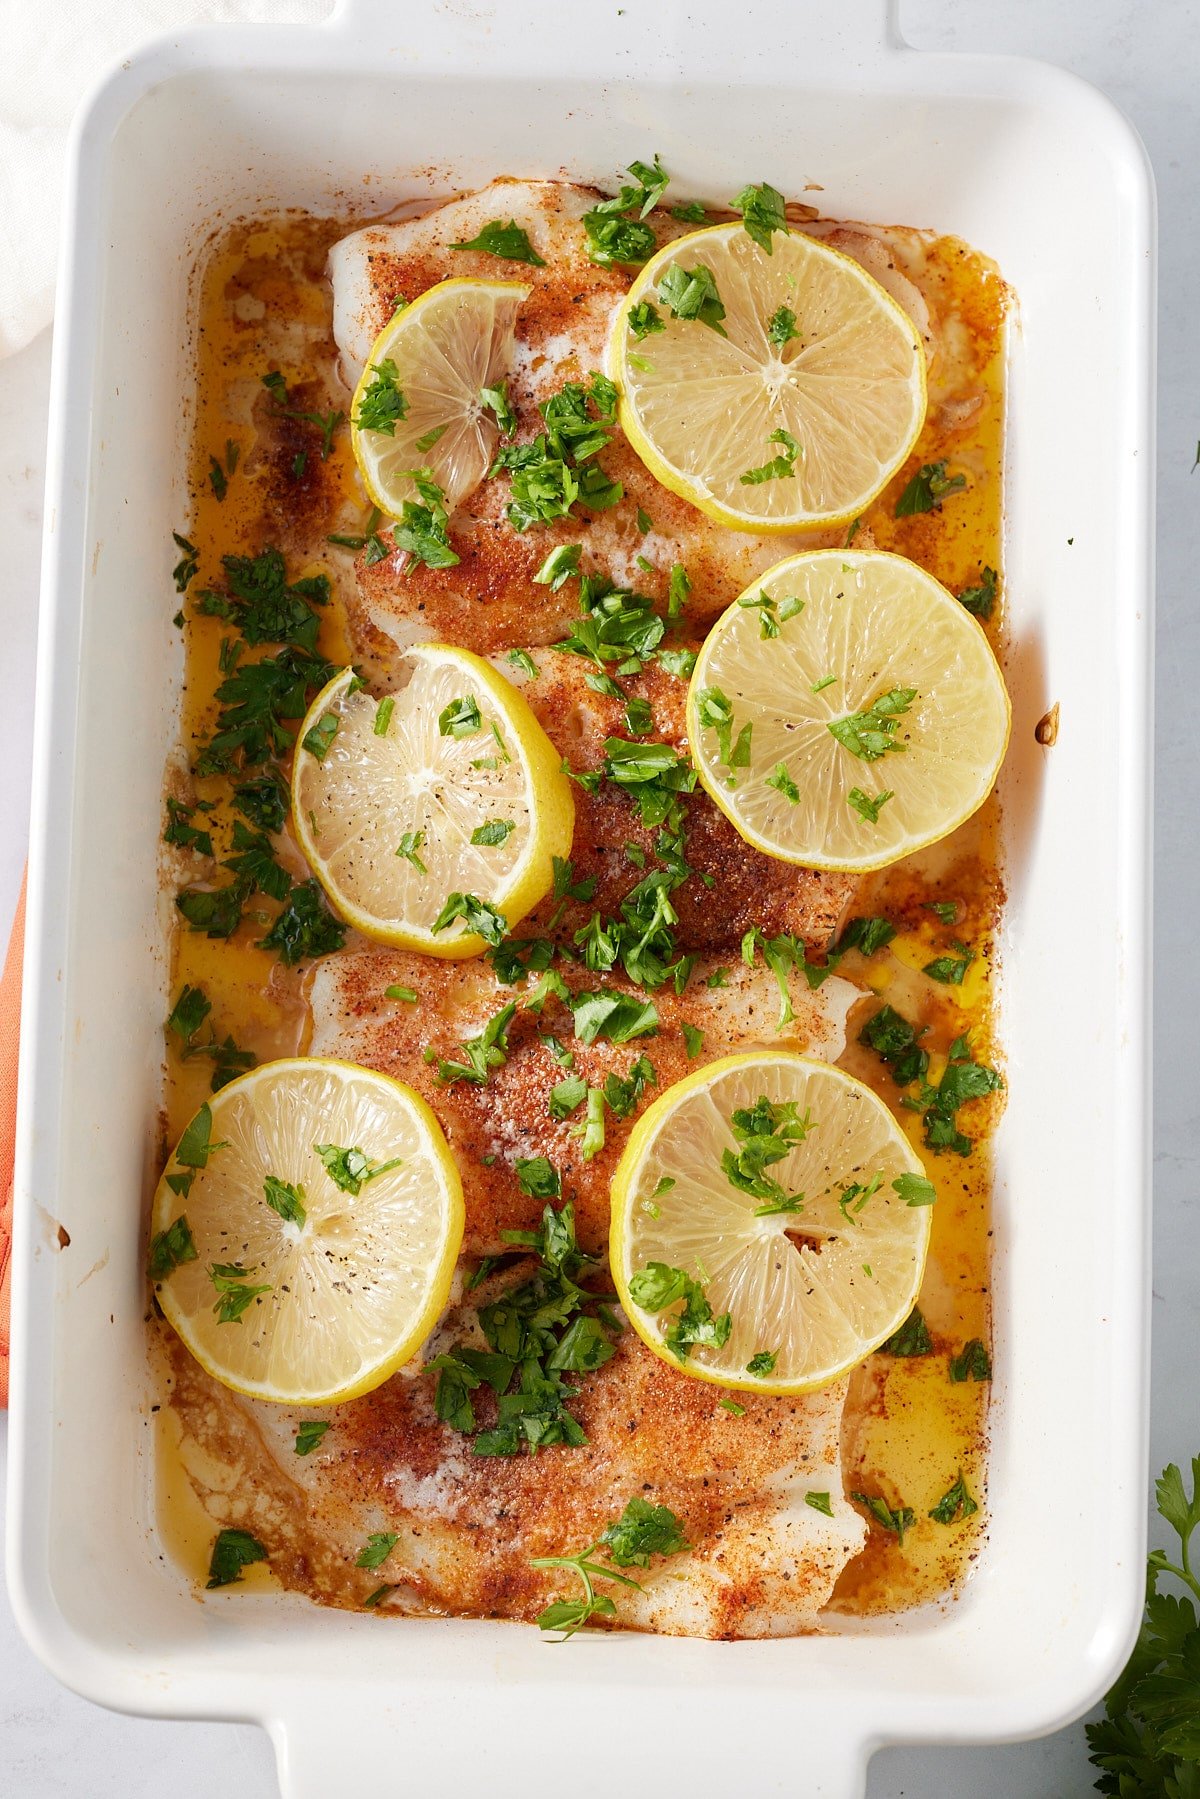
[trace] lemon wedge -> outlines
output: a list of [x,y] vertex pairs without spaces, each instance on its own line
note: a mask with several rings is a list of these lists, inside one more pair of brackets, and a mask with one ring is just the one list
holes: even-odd
[[919,332],[897,303],[854,260],[802,234],[777,233],[769,255],[738,224],[717,226],[686,235],[665,246],[640,272],[617,316],[610,345],[610,374],[621,392],[620,422],[636,452],[660,482],[729,528],[764,533],[834,525],[860,514],[906,459],[921,429],[926,409],[926,370]]
[[367,493],[374,504],[390,517],[401,518],[405,502],[419,499],[411,471],[427,468],[443,493],[449,513],[482,481],[492,463],[499,438],[497,413],[486,394],[500,392],[512,365],[516,314],[532,289],[520,283],[451,279],[433,286],[389,321],[374,343],[351,407],[352,445]]
[[950,833],[982,804],[995,782],[1009,740],[1010,703],[1001,672],[982,628],[934,578],[907,559],[891,554],[833,550],[800,554],[775,565],[721,616],[704,642],[690,681],[687,714],[690,746],[700,780],[746,841],[767,855],[809,867],[846,870],[878,869]]
[[380,698],[367,692],[350,669],[342,671],[317,695],[301,727],[292,778],[293,823],[300,846],[338,913],[368,937],[440,957],[463,958],[496,943],[551,889],[554,858],[568,856],[575,818],[571,787],[557,754],[523,697],[484,659],[454,646],[419,645],[397,663],[397,690]]
[[373,1070],[311,1057],[267,1063],[225,1086],[192,1119],[167,1166],[153,1201],[150,1270],[164,1315],[208,1374],[238,1391],[280,1403],[317,1404],[348,1399],[376,1387],[409,1358],[429,1333],[446,1302],[465,1223],[460,1179],[435,1116],[417,1093]]
[[867,1087],[833,1066],[784,1051],[726,1057],[698,1070],[668,1090],[644,1113],[629,1141],[613,1180],[610,1258],[618,1295],[632,1326],[656,1355],[700,1379],[751,1392],[800,1393],[828,1384],[854,1367],[905,1320],[919,1291],[929,1240],[933,1189],[915,1152],[883,1103]]

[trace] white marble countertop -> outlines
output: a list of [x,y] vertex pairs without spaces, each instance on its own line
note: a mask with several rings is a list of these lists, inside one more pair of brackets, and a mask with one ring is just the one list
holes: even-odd
[[[1193,725],[1200,672],[1200,472],[1190,475],[1200,433],[1200,231],[1200,155],[1195,92],[1200,66],[1200,0],[1006,0],[903,0],[904,32],[917,47],[1018,53],[1063,64],[1106,91],[1133,118],[1154,160],[1160,206],[1159,626],[1157,780],[1155,1097],[1157,1115],[1152,1470],[1200,1451],[1200,1388],[1195,1379],[1195,1346],[1200,1337],[1200,1278],[1196,1076],[1192,1043],[1200,998],[1194,919],[1200,864]],[[25,1648],[0,1590],[0,1764],[13,1799],[155,1799],[165,1789],[178,1799],[235,1791],[240,1799],[274,1799],[278,1789],[266,1737],[253,1727],[155,1722],[105,1713],[61,1689]],[[27,832],[30,723],[49,346],[48,335],[0,366],[0,531],[5,567],[0,587],[0,628],[6,689],[5,778],[0,783],[0,936],[15,906]],[[1082,1799],[1093,1790],[1082,1729],[1078,1725],[1038,1743],[986,1749],[884,1750],[871,1764],[868,1799]]]

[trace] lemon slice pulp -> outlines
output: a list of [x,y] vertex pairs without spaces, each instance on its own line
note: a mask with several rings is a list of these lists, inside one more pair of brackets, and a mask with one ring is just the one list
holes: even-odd
[[[835,1067],[785,1051],[727,1057],[693,1073],[656,1100],[636,1126],[613,1179],[610,1259],[620,1300],[635,1330],[658,1356],[700,1379],[748,1390],[795,1394],[828,1384],[856,1365],[908,1317],[920,1284],[929,1241],[932,1191],[917,1155],[883,1103],[865,1086]],[[754,1146],[773,1127],[788,1145],[780,1160],[756,1163]],[[700,1291],[700,1307],[684,1293],[659,1304],[672,1285],[662,1271],[678,1271]],[[690,1341],[684,1303],[701,1316],[699,1341]]]
[[878,869],[946,835],[979,808],[994,784],[1007,746],[1011,707],[999,666],[981,627],[933,577],[907,559],[892,554],[833,550],[799,554],[776,565],[722,615],[705,641],[690,680],[688,734],[700,781],[745,839],[767,855],[811,867],[850,870]]
[[[710,227],[670,242],[640,272],[618,314],[610,347],[610,373],[621,392],[620,422],[635,450],[659,481],[729,528],[758,532],[783,532],[847,521],[863,511],[901,465],[919,434],[926,410],[926,368],[918,330],[902,309],[860,265],[829,246],[797,233],[774,235],[769,256],[738,224]],[[675,316],[669,302],[695,270],[714,290],[724,316]],[[646,322],[645,305],[653,307],[658,327],[636,333]],[[701,300],[696,288],[680,302],[686,314]]]
[[[483,479],[494,457],[499,435],[496,414],[483,400],[484,390],[498,388],[511,369],[517,312],[531,290],[520,283],[451,279],[434,286],[390,320],[376,339],[351,407],[352,445],[371,502],[391,517],[401,517],[404,502],[419,498],[410,471],[427,467],[444,494],[451,513]],[[386,363],[389,382],[403,395],[403,418],[390,417],[396,406],[385,409],[382,429],[360,425],[364,400]]]
[[[212,1376],[238,1391],[277,1402],[313,1404],[344,1400],[374,1388],[410,1357],[432,1328],[446,1301],[465,1224],[461,1184],[442,1131],[426,1103],[410,1089],[370,1069],[308,1057],[265,1064],[220,1089],[187,1129],[160,1182],[153,1202],[151,1265],[162,1310],[187,1347]],[[348,1154],[336,1181],[316,1147]]]
[[572,790],[555,751],[523,697],[483,658],[452,646],[419,645],[396,665],[401,687],[381,699],[363,690],[350,669],[342,671],[317,696],[301,727],[292,778],[294,828],[304,853],[338,912],[365,935],[406,948],[453,959],[478,954],[535,906],[553,884],[553,858],[568,856],[574,821]]

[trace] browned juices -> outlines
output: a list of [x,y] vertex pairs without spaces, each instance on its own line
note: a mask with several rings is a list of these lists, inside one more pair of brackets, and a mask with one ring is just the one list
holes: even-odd
[[[863,880],[850,912],[885,915],[899,927],[889,953],[866,962],[852,955],[841,971],[872,989],[852,1012],[843,1065],[873,1088],[893,1110],[924,1159],[937,1188],[932,1248],[919,1303],[934,1341],[933,1353],[919,1357],[873,1356],[855,1374],[842,1434],[846,1491],[880,1494],[916,1514],[904,1540],[872,1526],[866,1548],[844,1571],[834,1596],[834,1611],[864,1613],[894,1610],[946,1594],[962,1580],[986,1524],[986,1383],[949,1380],[948,1359],[973,1337],[990,1345],[989,1133],[1003,1096],[969,1104],[959,1122],[977,1142],[971,1157],[923,1152],[920,1114],[901,1106],[901,1092],[877,1055],[856,1040],[876,994],[923,1027],[935,1083],[952,1040],[969,1031],[975,1059],[1002,1068],[994,1030],[991,966],[1002,898],[997,803],[993,797],[977,816],[932,850]],[[357,223],[295,217],[238,222],[211,244],[197,288],[195,421],[190,466],[193,511],[184,531],[198,551],[200,574],[184,601],[186,661],[181,740],[184,761],[213,727],[224,620],[198,614],[193,596],[219,570],[221,555],[279,545],[291,577],[322,570],[332,578],[333,598],[322,620],[319,648],[333,662],[367,659],[349,639],[345,599],[354,590],[353,554],[326,542],[329,533],[360,533],[366,515],[345,424],[333,432],[327,457],[320,425],[296,415],[350,408],[336,371],[325,257],[329,244]],[[983,400],[964,415],[931,391],[929,417],[912,459],[864,517],[859,540],[912,557],[956,594],[1000,566],[1005,287],[988,261],[955,239],[930,239],[922,284],[960,335],[956,353],[972,365]],[[308,1024],[303,977],[254,944],[265,926],[251,911],[228,942],[177,930],[172,947],[172,993],[188,982],[204,987],[215,1024],[262,1060],[306,1048]],[[170,1422],[160,1434],[164,1532],[191,1571],[201,1574],[208,1547],[176,1456],[177,1428]],[[937,511],[895,518],[896,497],[918,465],[948,458],[969,475],[967,489]],[[173,1142],[208,1091],[209,1063],[168,1054],[163,1143]],[[919,971],[957,937],[977,952],[961,987],[937,987]],[[231,819],[228,779],[170,776],[171,790],[215,803],[210,818],[225,838]],[[961,1471],[981,1509],[949,1529],[927,1515]],[[293,415],[281,415],[261,381],[270,368],[283,372]],[[930,902],[957,902],[957,920],[946,925],[928,908]],[[229,472],[223,499],[209,481],[213,456]],[[298,879],[306,872],[299,852],[287,841],[281,855]],[[1003,606],[1000,600],[985,629],[1001,648]]]

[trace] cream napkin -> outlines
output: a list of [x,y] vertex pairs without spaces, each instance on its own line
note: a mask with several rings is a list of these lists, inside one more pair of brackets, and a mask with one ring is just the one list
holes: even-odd
[[101,72],[147,40],[192,24],[235,21],[316,23],[329,14],[334,0],[48,0],[0,0],[0,358],[19,349],[51,321],[67,134],[72,115]]

